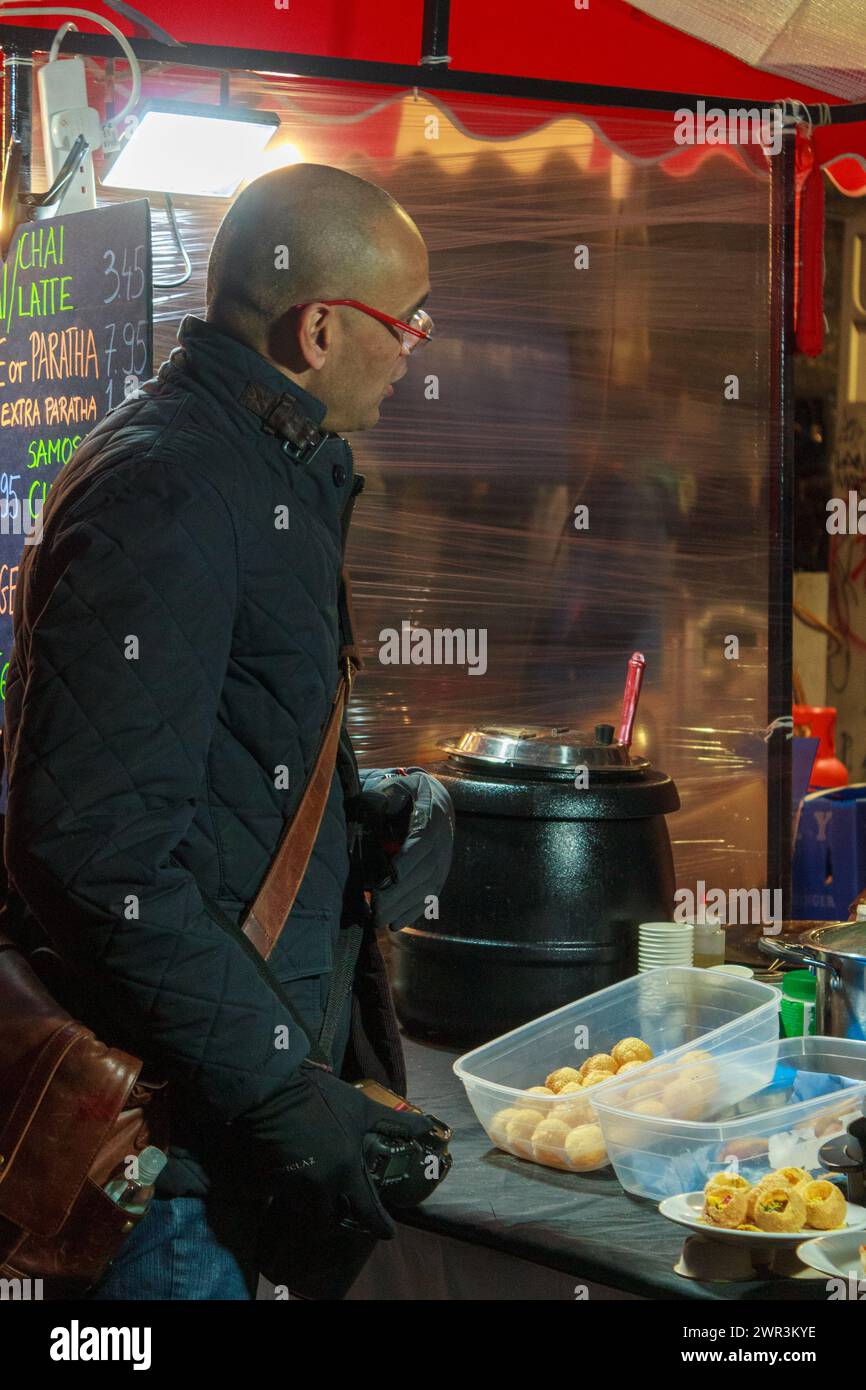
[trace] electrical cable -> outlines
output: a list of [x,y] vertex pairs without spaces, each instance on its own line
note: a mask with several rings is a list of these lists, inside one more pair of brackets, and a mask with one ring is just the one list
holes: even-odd
[[65,23],[59,28],[54,37],[49,52],[49,62],[53,62],[58,60],[59,51],[63,41],[67,34],[71,31],[78,32],[78,26],[71,20]]
[[185,270],[184,275],[176,279],[166,282],[153,281],[154,289],[169,289],[178,287],[188,282],[192,274],[192,268],[191,261],[181,237],[172,200],[170,194],[164,193],[164,198],[167,218],[178,250],[182,258]]
[[[127,116],[139,102],[141,91],[141,75],[139,63],[126,37],[112,22],[92,11],[63,5],[27,6],[19,6],[9,7],[4,0],[0,0],[0,17],[7,15],[18,17],[27,17],[43,15],[47,13],[87,19],[103,28],[113,36],[121,48],[130,66],[132,77],[132,87],[129,98],[121,111],[110,124],[115,126]],[[68,31],[68,27],[63,26],[63,30],[58,32],[54,42],[58,44]]]

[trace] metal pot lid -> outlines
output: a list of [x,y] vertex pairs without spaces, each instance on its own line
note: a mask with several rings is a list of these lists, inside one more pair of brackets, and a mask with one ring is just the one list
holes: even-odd
[[832,923],[815,927],[800,938],[800,942],[817,951],[866,962],[866,920],[852,922]]
[[594,735],[568,726],[501,725],[484,726],[467,731],[458,738],[444,740],[438,746],[454,760],[475,766],[531,769],[552,774],[569,771],[578,766],[585,766],[598,772],[640,772],[651,766],[646,759],[631,757],[628,748],[615,740],[613,725],[598,725]]

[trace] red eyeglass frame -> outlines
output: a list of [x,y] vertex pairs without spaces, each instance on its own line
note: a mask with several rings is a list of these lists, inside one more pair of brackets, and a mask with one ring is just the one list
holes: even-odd
[[336,299],[327,301],[310,301],[293,305],[292,309],[302,309],[310,303],[318,302],[330,306],[346,306],[353,307],[384,323],[389,324],[411,334],[416,338],[426,341],[431,341],[432,334],[415,328],[410,324],[396,318],[354,299]]

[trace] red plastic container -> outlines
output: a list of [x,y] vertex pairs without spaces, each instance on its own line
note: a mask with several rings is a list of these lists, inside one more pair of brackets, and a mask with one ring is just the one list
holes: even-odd
[[792,708],[795,735],[807,737],[818,737],[820,741],[809,784],[809,791],[846,786],[849,782],[849,775],[845,766],[835,754],[835,728],[837,713],[836,707],[822,707],[794,704]]

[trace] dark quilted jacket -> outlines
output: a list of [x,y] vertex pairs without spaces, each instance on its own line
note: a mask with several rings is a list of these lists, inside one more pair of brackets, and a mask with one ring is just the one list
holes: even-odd
[[[285,1004],[287,996],[314,1038],[319,1031],[340,927],[366,912],[358,889],[349,903],[350,843],[343,798],[357,789],[357,770],[346,730],[324,820],[293,911],[267,967],[243,937],[216,919],[209,898],[235,923],[256,894],[287,817],[298,802],[335,689],[341,636],[338,597],[344,531],[359,487],[347,441],[330,434],[310,463],[296,462],[240,398],[249,385],[292,396],[316,424],[326,409],[249,349],[191,317],[180,326],[180,345],[156,377],[91,431],[48,496],[41,544],[25,547],[17,595],[15,642],[6,695],[8,798],[5,845],[6,867],[29,921],[44,928],[87,991],[89,1022],[104,1039],[144,1057],[155,1074],[169,1076],[172,1099],[172,1160],[159,1184],[163,1192],[192,1195],[229,1183],[242,1200],[242,1179],[222,1163],[220,1140],[227,1124],[274,1095],[306,1054],[310,1043]],[[351,1047],[354,1071],[401,1081],[393,1017],[382,992],[381,963],[368,922]],[[338,1060],[347,1045],[351,1012],[348,998],[334,1047]],[[273,1046],[278,1026],[288,1026],[289,1048]]]

